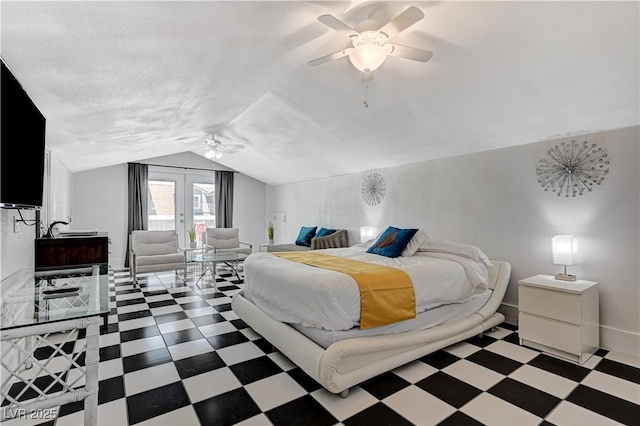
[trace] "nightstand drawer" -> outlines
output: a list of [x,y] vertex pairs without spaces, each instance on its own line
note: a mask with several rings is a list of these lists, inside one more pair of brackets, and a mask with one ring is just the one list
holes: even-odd
[[519,285],[519,305],[520,311],[569,323],[580,325],[582,316],[581,307],[581,299],[580,295],[538,288],[525,285]]
[[521,312],[519,316],[518,330],[520,338],[551,347],[574,354],[581,354],[581,327],[574,325],[555,321]]

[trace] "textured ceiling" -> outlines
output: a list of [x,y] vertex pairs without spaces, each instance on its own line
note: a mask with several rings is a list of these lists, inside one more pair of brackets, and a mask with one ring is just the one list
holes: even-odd
[[[220,163],[272,185],[283,184],[522,144],[564,136],[639,124],[639,2],[518,2],[307,2],[259,1],[183,2],[1,1],[1,55],[46,116],[48,144],[69,170],[73,172],[187,151],[203,154],[203,139],[214,131],[222,142],[245,144],[246,150],[221,158]],[[397,35],[392,41],[433,51],[433,58],[425,64],[391,56],[377,72],[368,89],[369,108],[364,107],[365,88],[356,69],[344,58],[313,68],[306,62],[349,46],[347,38],[317,21],[319,15],[330,13],[352,26],[367,18],[387,22],[411,5],[421,8],[426,18]]]

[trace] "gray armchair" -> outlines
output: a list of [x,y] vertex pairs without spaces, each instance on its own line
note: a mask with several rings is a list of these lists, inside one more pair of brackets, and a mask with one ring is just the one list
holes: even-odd
[[207,228],[203,233],[203,243],[205,251],[205,255],[212,251],[214,254],[219,253],[243,253],[248,255],[252,253],[252,246],[253,245],[239,241],[239,228]]
[[167,231],[133,231],[129,238],[130,255],[129,259],[131,278],[134,284],[137,283],[137,273],[155,272],[175,270],[177,275],[178,271],[182,270],[184,279],[186,280],[186,258],[185,253],[179,251],[177,231],[171,230]]

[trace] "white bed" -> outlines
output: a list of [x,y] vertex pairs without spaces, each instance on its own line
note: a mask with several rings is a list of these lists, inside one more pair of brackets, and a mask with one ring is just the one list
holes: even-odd
[[[351,277],[335,278],[342,274],[331,271],[330,285],[318,286],[317,275],[325,275],[327,271],[279,258],[270,253],[254,253],[245,262],[245,289],[234,296],[232,302],[232,310],[251,327],[330,392],[346,397],[350,387],[437,350],[478,334],[504,321],[504,316],[497,311],[508,285],[511,268],[507,262],[491,261],[493,267],[486,271],[484,279],[479,279],[471,264],[439,253],[432,256],[419,255],[395,260],[365,253],[361,248],[321,250],[324,252],[360,260],[380,262],[387,265],[391,261],[410,275],[416,285],[416,319],[404,321],[425,324],[421,319],[425,314],[455,302],[473,308],[444,319],[435,319],[436,323],[444,322],[426,329],[396,332],[392,330],[397,324],[376,328],[390,327],[392,334],[378,334],[375,329],[358,331],[359,305],[358,288]],[[446,289],[460,279],[461,274],[471,280],[468,286],[453,285],[457,290]],[[433,290],[430,296],[421,295],[421,282]],[[426,266],[429,273],[415,272]],[[370,335],[350,337],[364,331]],[[338,340],[332,343],[326,338]],[[440,279],[448,284],[441,285]]]

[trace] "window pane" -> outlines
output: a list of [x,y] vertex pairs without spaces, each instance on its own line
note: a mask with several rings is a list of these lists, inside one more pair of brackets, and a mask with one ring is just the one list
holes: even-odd
[[166,181],[148,180],[148,208],[149,230],[175,230],[175,182],[171,181]]
[[215,211],[214,207],[215,193],[215,186],[210,183],[195,182],[193,186],[194,214],[194,225],[196,229],[197,241],[202,242],[202,234],[208,227],[215,227]]

